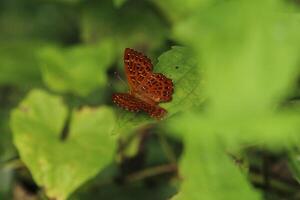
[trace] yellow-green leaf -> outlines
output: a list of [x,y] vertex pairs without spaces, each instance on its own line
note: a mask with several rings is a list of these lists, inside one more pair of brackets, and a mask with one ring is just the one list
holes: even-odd
[[86,181],[96,175],[105,166],[111,161],[115,148],[115,141],[110,135],[114,122],[114,116],[110,108],[104,106],[97,108],[84,108],[78,111],[72,113],[68,137],[64,140],[61,139],[62,130],[67,116],[67,110],[60,97],[51,95],[41,90],[34,90],[28,95],[12,113],[11,120],[11,127],[13,131],[14,142],[20,154],[22,160],[30,170],[34,179],[45,191],[48,196],[60,200],[66,199],[73,191]]

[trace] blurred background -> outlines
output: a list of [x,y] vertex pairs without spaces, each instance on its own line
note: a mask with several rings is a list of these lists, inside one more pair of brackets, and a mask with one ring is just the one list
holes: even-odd
[[[275,35],[280,44],[272,46],[268,34],[263,34],[269,31],[267,24],[274,23],[273,10],[292,12],[289,5],[298,10],[298,1],[277,1],[285,3],[277,7],[255,0],[250,8],[246,2],[227,5],[225,1],[203,0],[166,0],[0,0],[0,199],[28,200],[47,199],[44,188],[37,185],[28,168],[24,165],[14,144],[10,123],[10,113],[32,89],[40,89],[62,97],[69,109],[87,106],[113,105],[111,101],[111,94],[117,91],[127,91],[127,87],[118,78],[124,77],[123,52],[127,46],[145,53],[155,65],[159,56],[176,45],[188,46],[196,52],[197,58],[210,69],[204,76],[214,75],[217,79],[211,79],[215,83],[208,86],[209,104],[216,105],[211,113],[216,113],[228,120],[227,114],[235,113],[228,107],[233,105],[238,114],[233,119],[233,124],[242,116],[246,116],[247,112],[237,111],[245,106],[250,113],[265,106],[263,99],[273,87],[274,80],[281,84],[280,78],[285,75],[283,68],[294,68],[290,66],[298,57],[298,28],[292,29],[285,35],[286,26],[279,27]],[[160,200],[169,199],[177,193],[180,183],[184,179],[178,171],[177,161],[181,158],[185,145],[182,139],[172,136],[173,129],[160,129],[156,126],[144,126],[120,141],[117,150],[117,161],[109,163],[101,172],[76,190],[68,199],[99,199],[124,200],[143,199]],[[279,148],[273,151],[262,145],[251,145],[244,148],[242,153],[228,153],[227,157],[246,175],[250,185],[256,188],[264,199],[300,199],[299,168],[297,161],[298,151],[291,154]],[[299,100],[299,84],[289,90],[282,87],[288,97],[283,100],[284,105]],[[194,129],[198,136],[197,122],[184,121],[186,126],[193,124],[186,129],[174,126],[183,135]],[[236,83],[242,82],[252,75],[257,79],[254,87],[250,84],[243,87]],[[280,43],[282,35],[287,36],[295,45],[284,46]],[[297,71],[290,70],[283,83],[293,82],[297,77],[290,74]],[[250,71],[251,65],[272,66],[264,70]],[[230,68],[225,66],[236,66],[246,68],[230,75]],[[239,92],[238,99],[231,102],[234,92]],[[238,47],[244,43],[248,51]],[[222,171],[223,163],[215,163]],[[202,106],[199,110],[205,110],[207,101]],[[224,64],[223,70],[215,67]],[[270,94],[273,103],[273,97],[283,96]],[[276,71],[276,64],[280,65],[280,70]],[[230,81],[222,80],[228,75]],[[259,90],[260,86],[257,82],[266,87]],[[220,175],[220,181],[227,177]],[[266,56],[268,61],[259,58]],[[195,158],[202,153],[197,151]],[[232,77],[239,77],[236,82]],[[233,16],[227,13],[238,13]],[[254,137],[264,134],[257,133]],[[191,172],[198,171],[196,167]],[[216,126],[212,121],[211,126]],[[279,138],[276,143],[281,143]],[[222,101],[219,105],[217,100]],[[261,11],[256,15],[257,10]]]
[[[46,199],[45,195],[33,180],[28,170],[21,161],[12,140],[12,134],[9,124],[10,111],[15,108],[30,90],[39,88],[62,96],[69,107],[94,106],[105,104],[111,105],[111,95],[115,88],[124,88],[124,92],[128,89],[113,73],[118,72],[119,76],[124,77],[123,62],[123,52],[126,46],[146,53],[150,58],[155,58],[172,45],[169,35],[171,25],[169,20],[154,2],[149,1],[103,0],[82,1],[78,0],[0,0],[0,7],[0,162],[0,199]],[[155,131],[152,130],[149,137],[149,130],[142,138],[136,137],[136,143],[142,142],[139,152],[130,159],[122,164],[121,168],[113,163],[106,170],[70,199],[109,199],[163,199],[175,193],[175,187],[167,184],[171,174],[175,174],[173,166],[168,170],[163,178],[150,178],[149,180],[135,181],[131,184],[123,184],[123,175],[151,166],[167,163],[166,158],[160,155],[161,151]],[[174,145],[181,151],[181,143],[173,140]],[[145,152],[152,152],[145,161],[144,156]],[[144,147],[144,140],[148,141],[148,147]]]

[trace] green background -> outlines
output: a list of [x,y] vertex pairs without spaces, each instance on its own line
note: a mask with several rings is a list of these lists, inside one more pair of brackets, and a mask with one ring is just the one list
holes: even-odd
[[[299,2],[291,0],[185,0],[89,0],[0,0],[0,199],[58,199],[155,199],[211,200],[246,199],[300,199],[299,171],[300,111],[299,103],[300,85],[300,25]],[[162,73],[173,81],[174,91],[171,102],[159,104],[169,112],[162,121],[152,119],[144,113],[131,113],[121,109],[112,103],[111,95],[116,92],[128,92],[123,65],[123,52],[126,47],[133,48],[146,54],[152,61],[155,73]]]

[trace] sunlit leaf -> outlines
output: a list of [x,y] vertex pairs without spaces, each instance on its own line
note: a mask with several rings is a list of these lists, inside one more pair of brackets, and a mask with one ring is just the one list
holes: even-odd
[[297,64],[298,58],[299,43],[300,39],[297,33],[299,28],[299,20],[292,14],[283,15],[284,7],[276,1],[268,1],[263,3],[260,1],[234,1],[230,2],[222,2],[204,12],[195,15],[179,25],[175,30],[178,39],[184,41],[192,46],[197,50],[203,72],[203,78],[205,82],[204,92],[210,100],[210,109],[216,117],[233,120],[261,115],[274,110],[275,106],[281,98],[288,93],[290,88],[298,73],[298,68]]
[[207,101],[206,108],[201,112],[195,112],[191,115],[178,116],[177,120],[169,121],[169,127],[184,138],[186,151],[182,161],[183,173],[185,177],[178,199],[240,199],[242,195],[244,199],[258,199],[257,195],[249,186],[246,180],[228,159],[225,153],[227,147],[236,148],[245,141],[250,142],[267,144],[278,149],[292,144],[294,139],[299,137],[299,118],[297,112],[282,111],[279,106],[282,100],[292,91],[292,87],[299,71],[298,66],[299,54],[299,22],[294,14],[284,14],[288,8],[279,1],[222,1],[201,12],[195,13],[175,26],[174,32],[177,39],[195,50],[203,81],[202,93]]
[[67,138],[63,141],[61,139],[62,130],[66,119],[67,111],[60,98],[39,90],[33,90],[27,97],[12,113],[11,121],[14,137],[14,142],[20,154],[22,160],[29,169],[32,174],[35,181],[44,188],[48,196],[60,200],[65,199],[77,188],[84,182],[97,174],[106,165],[111,161],[115,148],[115,141],[109,134],[113,126],[114,118],[112,111],[107,107],[100,107],[96,109],[88,108],[84,108],[79,111],[74,111],[71,117],[70,127]]

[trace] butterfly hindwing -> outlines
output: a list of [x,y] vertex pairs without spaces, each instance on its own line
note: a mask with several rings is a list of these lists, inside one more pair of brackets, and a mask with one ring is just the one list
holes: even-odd
[[152,105],[141,100],[140,100],[132,95],[131,95],[127,93],[116,93],[115,95],[114,93],[112,98],[114,103],[116,103],[118,106],[123,108],[129,111],[136,112],[142,111],[147,112],[150,116],[154,118],[161,119],[167,112],[166,110],[156,105]]
[[114,103],[115,103],[119,106],[129,111],[136,112],[138,112],[144,110],[145,105],[144,104],[142,101],[127,93],[116,93],[115,95],[114,93],[112,98]]

